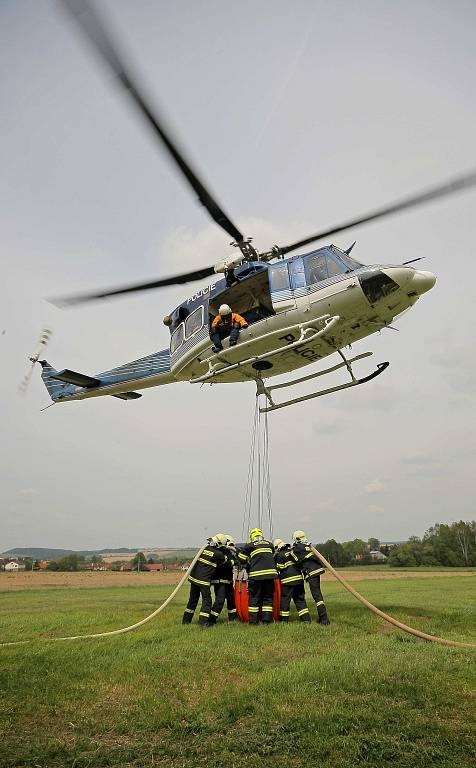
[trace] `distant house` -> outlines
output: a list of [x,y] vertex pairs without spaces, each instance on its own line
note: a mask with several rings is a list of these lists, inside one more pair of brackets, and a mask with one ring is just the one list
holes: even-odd
[[161,563],[147,563],[146,567],[145,565],[147,571],[154,571],[159,572],[163,570],[163,564]]
[[20,570],[25,570],[25,564],[14,561],[9,561],[5,566],[5,571],[16,572]]
[[387,560],[387,556],[379,550],[371,550],[369,553],[370,557],[373,562],[384,562]]

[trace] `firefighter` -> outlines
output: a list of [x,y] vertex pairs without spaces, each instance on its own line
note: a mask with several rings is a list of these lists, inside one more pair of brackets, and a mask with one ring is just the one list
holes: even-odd
[[274,586],[274,581],[278,576],[274,560],[274,548],[271,542],[265,540],[261,528],[255,528],[250,531],[248,543],[239,547],[238,552],[239,563],[246,566],[248,571],[249,623],[254,625],[258,624],[260,609],[263,623],[268,624],[272,621]]
[[312,596],[316,604],[319,624],[329,625],[330,623],[320,586],[320,576],[325,570],[321,563],[313,553],[310,545],[304,532],[298,530],[293,533],[293,545],[290,552],[290,555],[303,572],[305,580],[308,582]]
[[201,595],[202,601],[198,624],[204,626],[211,626],[214,622],[209,621],[212,607],[211,581],[216,569],[227,562],[229,558],[225,551],[227,539],[226,534],[219,533],[207,540],[207,544],[201,553],[188,578],[190,585],[190,596],[182,620],[182,624],[190,624]]
[[305,597],[305,591],[303,575],[295,560],[290,555],[292,547],[279,538],[274,541],[276,567],[278,571],[281,584],[280,622],[289,622],[291,600],[294,601],[301,622],[310,622],[311,620]]
[[233,537],[226,533],[226,547],[229,552],[229,557],[228,561],[217,567],[213,576],[211,583],[214,589],[215,599],[210,614],[210,624],[215,624],[226,600],[227,605],[228,619],[229,623],[237,619],[237,612],[235,604],[235,599],[233,581],[233,570],[236,550]]
[[229,336],[229,347],[236,345],[241,328],[247,328],[249,323],[239,314],[232,312],[231,308],[226,304],[222,304],[219,309],[219,314],[213,319],[210,331],[210,337],[213,343],[212,352],[217,353],[223,350],[222,342],[223,338]]

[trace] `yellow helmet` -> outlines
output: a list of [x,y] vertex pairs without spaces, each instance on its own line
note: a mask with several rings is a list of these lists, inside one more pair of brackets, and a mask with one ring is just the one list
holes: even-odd
[[305,542],[307,539],[305,532],[301,530],[298,530],[293,533],[293,541],[296,543],[301,542]]
[[250,530],[249,537],[249,541],[252,542],[257,539],[263,539],[263,531],[259,528],[252,528],[254,529]]
[[211,541],[215,544],[221,546],[226,546],[228,539],[227,535],[222,533],[219,533],[211,537]]
[[276,550],[280,550],[281,548],[285,546],[285,542],[282,540],[278,538],[276,539],[275,539],[273,543]]

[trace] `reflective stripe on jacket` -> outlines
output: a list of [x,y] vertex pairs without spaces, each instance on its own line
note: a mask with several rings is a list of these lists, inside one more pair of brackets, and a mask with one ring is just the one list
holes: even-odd
[[278,574],[276,568],[274,558],[274,548],[272,544],[265,540],[254,543],[250,543],[240,546],[238,552],[239,562],[247,567],[249,579],[256,579],[260,580],[277,578]]
[[275,555],[276,566],[278,571],[279,577],[282,584],[298,584],[303,582],[303,576],[299,567],[294,558],[291,557],[291,551],[292,549],[290,545],[281,548]]
[[188,578],[189,581],[200,586],[210,586],[212,577],[217,567],[225,564],[228,560],[228,556],[218,547],[207,545],[196,562]]
[[218,565],[213,575],[211,583],[215,585],[218,584],[233,584],[233,562],[230,560],[225,563]]
[[317,558],[313,553],[310,544],[297,543],[290,549],[290,555],[300,568],[303,573],[306,580],[313,576],[320,575],[325,572],[325,569]]

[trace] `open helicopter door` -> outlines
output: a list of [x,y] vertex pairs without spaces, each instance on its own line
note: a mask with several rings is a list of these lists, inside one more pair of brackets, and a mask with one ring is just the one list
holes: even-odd
[[243,316],[250,326],[261,321],[275,314],[272,302],[268,274],[268,265],[259,263],[251,264],[247,271],[242,271],[236,275],[236,282],[213,296],[209,301],[209,313],[211,319],[218,314],[220,305],[224,303],[228,304],[234,312]]

